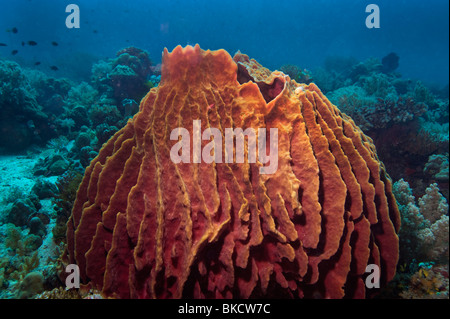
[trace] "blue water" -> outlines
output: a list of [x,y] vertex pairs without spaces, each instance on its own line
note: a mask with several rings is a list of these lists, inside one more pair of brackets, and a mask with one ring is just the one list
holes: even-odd
[[[449,2],[445,0],[375,0],[371,1],[353,0],[290,0],[226,0],[135,0],[129,1],[97,0],[0,0],[0,42],[9,46],[0,48],[0,57],[16,60],[24,65],[38,61],[46,65],[57,65],[63,75],[77,77],[89,76],[91,63],[105,57],[113,57],[118,50],[131,45],[147,50],[156,65],[165,46],[171,51],[178,44],[182,45],[199,43],[203,49],[225,49],[233,55],[239,49],[272,70],[289,63],[299,65],[303,68],[313,69],[322,65],[327,56],[352,56],[361,61],[369,57],[382,57],[394,50],[400,57],[399,71],[403,76],[441,85],[447,84],[449,76]],[[67,29],[65,23],[67,15],[65,8],[70,2],[80,6],[81,20],[81,29]],[[380,29],[368,29],[365,25],[366,16],[365,7],[371,3],[377,4],[380,9]],[[21,47],[21,41],[35,40],[39,45]],[[17,35],[4,31],[17,26]],[[17,55],[11,56],[13,48],[19,51]],[[51,45],[51,40],[60,43],[57,47]]]

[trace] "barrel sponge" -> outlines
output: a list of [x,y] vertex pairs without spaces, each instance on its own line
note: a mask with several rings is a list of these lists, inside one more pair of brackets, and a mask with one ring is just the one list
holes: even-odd
[[[81,281],[101,291],[105,297],[122,298],[244,298],[276,297],[281,298],[369,298],[376,289],[366,289],[365,282],[367,264],[376,264],[380,271],[380,286],[386,285],[394,276],[398,259],[399,212],[393,195],[391,181],[377,155],[372,140],[363,133],[348,116],[342,113],[324,96],[315,84],[299,84],[280,71],[271,72],[244,54],[237,53],[233,59],[225,50],[205,51],[196,46],[177,47],[171,52],[164,50],[160,85],[152,89],[141,102],[139,112],[106,143],[87,169],[79,188],[67,229],[67,244],[63,259],[66,264],[73,263],[79,265]],[[186,128],[193,135],[193,120],[201,120],[201,129],[218,128],[224,137],[225,128],[278,129],[278,168],[274,174],[261,174],[259,168],[264,165],[258,159],[255,164],[246,158],[244,163],[192,163],[174,163],[170,156],[171,147],[177,142],[170,139],[171,130],[178,127]],[[249,146],[247,139],[244,146],[247,155]],[[202,148],[211,141],[202,140]]]

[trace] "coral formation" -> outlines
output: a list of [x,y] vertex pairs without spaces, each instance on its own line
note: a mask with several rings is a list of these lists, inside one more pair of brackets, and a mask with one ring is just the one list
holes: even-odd
[[59,177],[57,183],[58,187],[61,191],[54,197],[53,201],[55,205],[56,219],[54,228],[52,229],[53,237],[54,242],[59,242],[65,237],[66,231],[66,224],[69,217],[71,213],[72,208],[75,198],[78,187],[81,182],[82,178],[82,174],[74,170],[68,171]]
[[58,193],[58,190],[54,183],[50,181],[43,178],[39,177],[36,181],[32,189],[32,191],[41,201],[41,199],[50,198],[54,196]]
[[[226,51],[204,51],[198,46],[177,47],[170,53],[164,51],[161,81],[158,88],[153,88],[141,102],[140,111],[106,143],[87,169],[79,188],[67,228],[67,247],[63,257],[65,263],[76,263],[80,268],[81,280],[102,291],[103,296],[125,298],[179,298],[282,297],[361,298],[372,294],[363,283],[367,264],[379,265],[381,273],[380,283],[384,286],[395,274],[398,257],[399,212],[391,190],[391,181],[378,159],[372,142],[349,117],[339,111],[314,84],[299,84],[279,71],[271,72],[246,55],[236,54],[233,60]],[[170,160],[170,131],[181,126],[191,132],[194,119],[201,119],[202,130],[211,127],[219,128],[223,136],[225,128],[278,128],[278,171],[269,175],[260,174],[261,162],[176,164]],[[245,142],[246,155],[250,146]]]
[[449,178],[449,160],[448,153],[444,154],[446,155],[441,154],[437,155],[431,155],[428,160],[424,168],[424,173],[430,175],[434,179],[438,181],[447,182],[448,184]]
[[342,64],[347,65],[347,69],[341,69],[336,61],[326,68],[318,70],[313,76],[319,84],[323,83],[331,90],[327,94],[331,102],[352,118],[355,122],[367,135],[371,137],[379,153],[391,176],[396,180],[413,174],[428,183],[434,182],[431,178],[422,172],[429,156],[446,154],[449,146],[448,121],[448,96],[442,99],[433,94],[422,82],[402,79],[400,74],[393,72],[398,62],[396,55],[390,54],[381,62],[377,59],[372,58],[360,63],[350,63],[352,60],[343,60]]
[[288,64],[286,65],[281,66],[280,71],[291,77],[291,79],[295,80],[296,82],[301,83],[309,84],[313,81],[312,77],[311,72],[305,69],[301,69],[301,68],[295,65]]
[[63,135],[73,138],[72,133],[79,131],[83,126],[94,127],[100,124],[107,124],[111,127],[107,131],[110,135],[126,123],[126,117],[134,115],[137,111],[137,107],[126,108],[122,102],[126,99],[134,100],[136,105],[151,87],[158,85],[159,79],[157,75],[152,74],[151,61],[147,52],[138,48],[130,47],[117,52],[117,58],[106,61],[101,61],[92,67],[92,82],[75,83],[67,79],[57,79],[50,77],[39,71],[23,68],[15,62],[0,60],[0,125],[1,129],[0,140],[0,150],[17,152],[26,149],[32,145],[44,145],[53,138]]
[[147,52],[138,48],[130,47],[118,51],[116,55],[116,59],[112,59],[108,61],[102,61],[94,65],[92,71],[93,75],[93,79],[96,84],[98,90],[102,93],[119,102],[125,99],[130,99],[139,100],[148,92],[147,78],[151,73],[151,67],[152,63]]
[[20,198],[15,201],[12,206],[8,212],[6,216],[6,222],[11,223],[17,226],[23,226],[27,224],[29,218],[33,213],[37,211],[37,208],[30,198],[26,198],[22,199]]
[[[42,240],[39,236],[32,234],[27,234],[27,231],[23,231],[12,224],[5,224],[0,227],[0,251],[2,251],[0,258],[0,288],[7,287],[11,287],[12,289],[9,293],[15,298],[20,297],[19,286],[25,277],[39,266],[39,258],[37,250],[42,244]],[[4,292],[0,290],[0,296],[5,297]]]
[[339,105],[341,111],[351,115],[362,129],[369,132],[376,130],[384,130],[396,124],[410,122],[426,112],[427,108],[425,104],[417,104],[410,98],[404,98],[400,97],[394,100],[378,98],[371,96],[367,96],[366,91],[362,88],[358,86],[351,86],[338,89],[329,94],[330,100]]
[[[333,56],[326,59],[323,67],[316,69],[313,73],[314,82],[318,85],[325,94],[340,88],[351,85],[351,81],[348,79],[354,79],[355,75],[368,74],[372,69],[368,70],[368,64],[358,63],[356,59],[352,58]],[[377,64],[377,70],[381,66]]]
[[402,179],[394,183],[393,190],[398,203],[402,221],[402,227],[399,234],[400,242],[400,264],[409,264],[415,259],[426,261],[443,262],[448,261],[449,255],[449,232],[448,209],[447,201],[440,193],[437,184],[431,184],[426,190],[426,194],[420,198],[417,205],[411,189],[407,182]]
[[20,299],[29,299],[35,295],[42,292],[44,289],[44,279],[41,273],[37,272],[29,272],[21,282],[19,286],[19,290],[17,296]]
[[99,291],[92,289],[86,290],[88,289],[73,289],[67,290],[61,287],[57,287],[52,290],[43,292],[35,296],[35,299],[103,299]]
[[449,299],[449,281],[448,268],[444,266],[435,266],[432,264],[428,264],[422,263],[416,273],[411,278],[408,287],[400,293],[400,296],[405,299]]
[[0,60],[0,125],[1,129],[0,140],[0,148],[16,151],[21,150],[27,147],[32,143],[47,139],[55,133],[48,124],[48,115],[43,112],[42,106],[37,103],[37,93],[32,88],[25,73],[17,63],[10,61],[4,61]]

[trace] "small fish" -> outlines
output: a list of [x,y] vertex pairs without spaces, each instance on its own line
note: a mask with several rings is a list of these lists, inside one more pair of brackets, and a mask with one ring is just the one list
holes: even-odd
[[13,33],[15,34],[18,33],[18,29],[15,27],[11,28],[13,29],[7,29],[6,32]]
[[99,32],[97,30],[93,30],[93,33],[97,34]]
[[34,65],[37,66],[41,64],[41,62],[35,62]]
[[18,50],[14,50],[10,53],[13,55],[16,55],[18,52]]
[[28,45],[32,46],[36,46],[37,44],[37,42],[33,41],[28,41],[28,43],[27,41]]
[[54,71],[58,71],[59,70],[58,67],[54,66],[51,66],[50,69]]
[[8,44],[2,43],[0,43],[0,47],[6,47],[7,45]]
[[58,46],[59,44],[57,42],[53,41],[52,44],[54,46]]
[[22,46],[25,46],[25,42],[21,41],[23,42],[21,42]]

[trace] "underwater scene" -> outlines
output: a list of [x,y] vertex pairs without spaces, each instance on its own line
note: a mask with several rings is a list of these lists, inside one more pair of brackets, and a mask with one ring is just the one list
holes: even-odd
[[[0,0],[0,299],[184,299],[449,299],[449,2],[445,0],[416,1],[310,0],[159,0],[108,1],[104,0]],[[181,303],[176,314],[212,315],[215,309]],[[271,307],[221,308],[223,314],[268,313]]]

